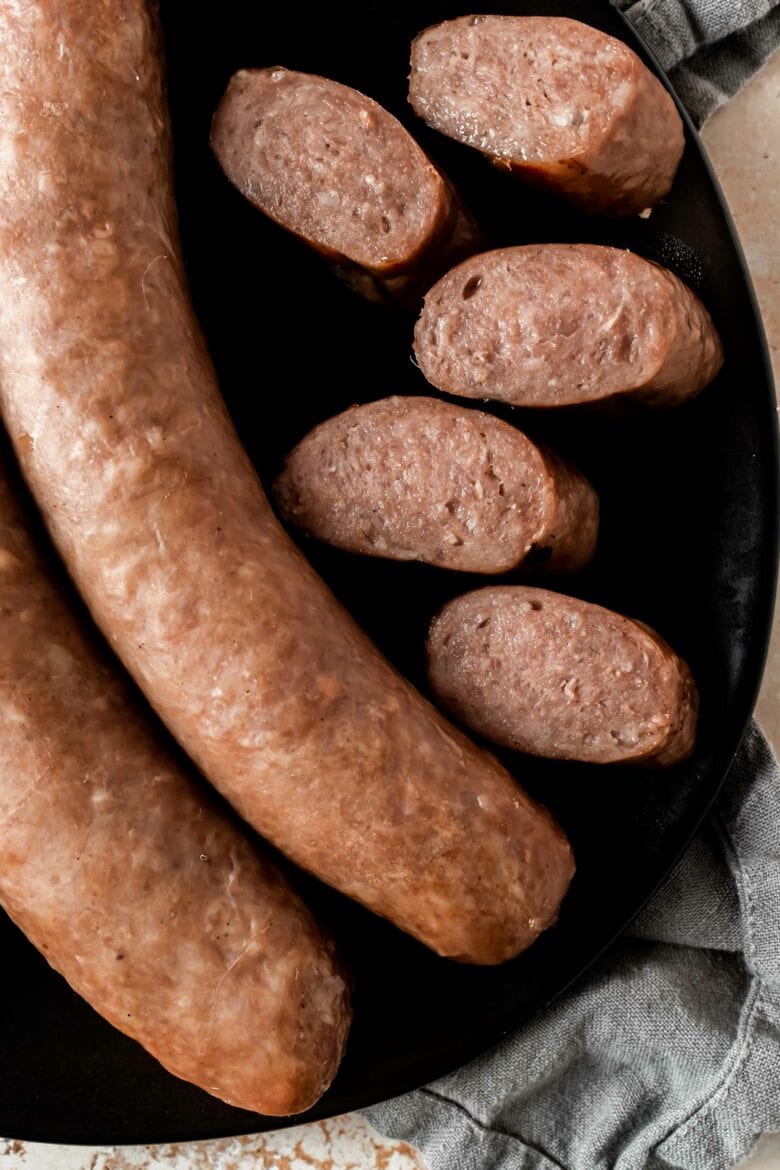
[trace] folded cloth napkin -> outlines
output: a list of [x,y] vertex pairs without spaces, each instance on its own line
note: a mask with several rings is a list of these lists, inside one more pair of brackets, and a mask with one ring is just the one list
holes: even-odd
[[760,67],[780,42],[780,3],[776,0],[616,0],[616,4],[653,50],[695,123],[699,126],[709,114],[735,94]]
[[427,1087],[365,1111],[369,1121],[382,1133],[407,1140],[423,1152],[433,1170],[727,1170],[748,1153],[759,1133],[780,1127],[780,771],[760,730],[751,726],[712,815],[669,880],[598,969],[493,1052]]

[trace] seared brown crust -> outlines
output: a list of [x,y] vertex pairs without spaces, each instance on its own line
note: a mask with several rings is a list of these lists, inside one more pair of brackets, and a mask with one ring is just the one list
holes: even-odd
[[235,1105],[269,1114],[288,1114],[311,1107],[333,1079],[342,1053],[350,1016],[347,991],[332,949],[281,874],[246,840],[157,741],[116,674],[74,620],[34,550],[4,474],[0,468],[0,900],[9,914],[74,989],[115,1026],[140,1042],[174,1074]]
[[451,727],[389,667],[324,586],[278,524],[229,420],[186,291],[171,194],[167,126],[155,40],[142,0],[60,0],[56,9],[0,6],[4,116],[0,135],[0,404],[25,472],[68,567],[103,630],[168,726],[203,771],[249,821],[295,861],[444,954],[483,963],[502,961],[529,944],[555,917],[573,870],[570,847],[550,817],[517,788],[505,770]]
[[561,570],[579,569],[593,557],[598,531],[598,497],[582,475],[564,460],[541,448],[514,427],[483,412],[421,397],[394,397],[351,408],[316,427],[291,451],[273,490],[283,518],[313,536],[351,552],[394,559],[422,561],[445,568],[484,573],[504,573],[528,559],[533,568]]
[[720,340],[706,309],[690,289],[671,272],[629,251],[591,244],[536,244],[494,250],[465,260],[429,290],[415,330],[414,351],[422,373],[437,389],[471,398],[494,399],[525,407],[560,407],[627,397],[651,406],[674,406],[695,395],[714,378],[724,361]]
[[697,691],[686,663],[648,626],[591,603],[538,588],[507,586],[480,589],[459,597],[444,607],[432,622],[428,643],[429,678],[437,697],[471,727],[499,744],[540,756],[602,763],[650,761],[657,765],[673,764],[689,756],[693,750],[698,709]]
[[212,147],[228,178],[254,206],[322,253],[341,269],[348,282],[369,298],[386,295],[402,301],[416,301],[442,272],[475,249],[478,230],[447,180],[437,170],[399,121],[366,95],[326,78],[276,67],[240,71],[233,76],[213,119]]
[[553,188],[585,211],[632,215],[654,204],[669,192],[684,146],[683,125],[670,94],[625,44],[594,28],[568,18],[479,15],[462,17],[438,24],[417,35],[412,47],[409,99],[416,112],[434,128],[480,151],[524,180]]

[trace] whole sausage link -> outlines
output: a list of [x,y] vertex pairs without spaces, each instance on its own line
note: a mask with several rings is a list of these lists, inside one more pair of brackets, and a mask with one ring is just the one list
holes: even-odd
[[347,992],[331,948],[283,876],[259,853],[156,739],[114,671],[80,629],[35,552],[4,473],[0,467],[0,903],[57,971],[112,1024],[144,1045],[170,1071],[233,1104],[270,1114],[288,1114],[311,1106],[335,1076],[350,1018]]
[[0,405],[27,477],[59,548],[98,623],[168,726],[204,772],[247,820],[298,863],[444,954],[478,962],[499,962],[528,945],[555,917],[574,868],[568,843],[551,818],[525,795],[492,757],[474,748],[393,671],[342,609],[280,528],[230,422],[186,292],[172,201],[167,123],[156,34],[143,0],[60,0],[57,6],[0,4]]

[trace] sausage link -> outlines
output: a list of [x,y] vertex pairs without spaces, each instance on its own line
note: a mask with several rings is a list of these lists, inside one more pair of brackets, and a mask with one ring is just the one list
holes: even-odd
[[0,103],[0,405],[27,477],[57,544],[96,620],[173,734],[244,818],[298,863],[444,954],[486,964],[518,953],[554,920],[573,871],[570,847],[550,816],[521,791],[495,759],[471,745],[394,672],[338,604],[278,524],[227,414],[186,290],[171,191],[167,122],[155,32],[143,0],[60,0],[55,12],[47,6],[0,6]]
[[282,875],[249,842],[156,738],[116,673],[77,624],[32,545],[4,472],[0,467],[0,903],[50,963],[106,1019],[147,1048],[168,1070],[234,1105],[270,1114],[290,1114],[310,1107],[333,1079],[342,1053],[350,1017],[347,992],[332,949]]

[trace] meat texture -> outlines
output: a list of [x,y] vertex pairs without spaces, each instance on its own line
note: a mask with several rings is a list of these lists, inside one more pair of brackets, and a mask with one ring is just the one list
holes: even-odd
[[34,548],[4,472],[0,469],[0,903],[55,969],[107,1020],[145,1046],[168,1070],[232,1104],[269,1114],[290,1114],[310,1107],[333,1080],[343,1050],[350,1016],[347,990],[332,949],[285,878],[247,839],[163,745],[88,632],[80,628]]
[[437,389],[470,398],[495,399],[521,407],[559,407],[627,399],[651,406],[674,407],[695,395],[713,379],[724,361],[720,339],[705,308],[691,290],[671,272],[628,251],[591,244],[546,244],[504,248],[470,258],[443,277],[428,293],[415,330],[414,352],[423,374]]
[[95,618],[159,714],[200,768],[247,820],[296,862],[445,955],[483,963],[499,962],[525,948],[555,917],[573,871],[571,852],[562,832],[492,757],[476,749],[394,672],[330,594],[277,522],[229,419],[187,294],[171,193],[169,147],[157,41],[143,0],[60,0],[57,7],[0,5],[0,406],[24,470],[57,545]]
[[674,764],[690,755],[694,746],[698,704],[697,691],[687,664],[648,626],[596,605],[544,589],[500,585],[469,592],[446,605],[433,621],[427,645],[430,682],[437,697],[472,728],[497,743],[539,756],[602,763],[648,760],[658,765]]
[[609,214],[634,214],[654,205],[668,193],[684,149],[683,124],[670,94],[630,48],[617,39],[575,20],[557,17],[479,15],[462,17],[429,27],[416,38],[412,47],[409,99],[416,112],[433,128],[479,151],[525,181],[554,190],[585,211]]
[[240,71],[233,76],[213,120],[212,147],[228,178],[254,206],[328,257],[358,290],[374,298],[386,296],[413,303],[443,271],[477,247],[477,229],[448,180],[434,166],[400,122],[369,97],[333,80],[277,67]]
[[309,534],[348,551],[401,560],[417,560],[444,568],[495,574],[520,566],[559,571],[579,569],[593,557],[598,531],[598,497],[583,476],[562,458],[534,443],[520,431],[491,415],[424,397],[393,397],[350,409],[316,427],[291,452],[275,485],[276,500],[285,519]]

